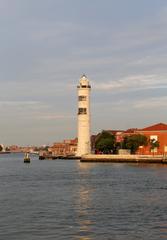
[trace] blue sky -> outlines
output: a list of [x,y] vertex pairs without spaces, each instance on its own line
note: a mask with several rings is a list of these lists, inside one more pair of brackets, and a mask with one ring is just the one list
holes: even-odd
[[167,122],[167,66],[167,0],[83,0],[0,0],[0,85],[0,142],[8,144],[32,145],[49,144],[56,141],[60,141],[65,138],[74,138],[77,134],[77,120],[76,116],[77,108],[77,95],[76,86],[81,75],[85,73],[90,80],[92,87],[91,101],[92,133],[96,133],[104,129],[125,129],[133,127],[143,127],[160,122]]

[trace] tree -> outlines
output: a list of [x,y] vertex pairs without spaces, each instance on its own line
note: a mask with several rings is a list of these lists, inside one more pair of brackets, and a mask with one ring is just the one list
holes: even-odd
[[1,144],[0,146],[0,152],[4,151],[3,150],[3,146]]
[[43,149],[46,151],[48,151],[49,146],[45,146]]
[[150,149],[153,153],[154,154],[155,153],[155,149],[158,148],[159,148],[160,144],[159,143],[156,139],[150,139]]
[[7,147],[6,146],[5,151],[9,152],[7,151],[10,151],[10,149],[11,148]]
[[132,154],[135,154],[139,147],[140,146],[146,146],[148,145],[148,141],[146,136],[139,134],[136,134],[132,135],[124,137],[123,144],[123,148],[126,149],[130,149]]
[[103,130],[101,134],[99,136],[95,142],[95,146],[96,150],[101,151],[104,153],[110,153],[114,151],[115,145],[115,137],[114,135],[109,133],[109,132]]

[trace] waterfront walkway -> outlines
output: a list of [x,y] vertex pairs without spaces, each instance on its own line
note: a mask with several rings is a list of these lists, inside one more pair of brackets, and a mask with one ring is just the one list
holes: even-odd
[[89,154],[81,157],[81,162],[121,162],[142,163],[166,163],[167,165],[167,156],[161,155],[125,155],[112,155],[104,154],[106,155],[100,154]]

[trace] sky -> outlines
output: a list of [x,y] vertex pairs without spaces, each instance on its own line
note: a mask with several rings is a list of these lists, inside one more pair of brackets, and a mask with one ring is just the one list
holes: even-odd
[[91,131],[93,135],[104,129],[118,129],[123,130],[134,127],[141,128],[161,122],[167,123],[167,0],[161,0],[61,0],[0,0],[0,124],[0,143],[8,145],[14,144],[23,145],[47,145],[64,139],[75,138],[77,134],[77,91],[76,87],[82,74],[86,74],[92,87],[91,96]]

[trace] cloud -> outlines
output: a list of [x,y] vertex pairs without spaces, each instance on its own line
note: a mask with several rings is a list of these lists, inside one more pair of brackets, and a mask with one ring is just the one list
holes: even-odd
[[54,108],[55,107],[48,104],[42,102],[34,101],[0,101],[0,110],[3,116],[3,117],[10,116],[19,116],[19,118],[18,122],[22,120],[20,119],[28,119],[34,121],[34,124],[37,120],[41,121],[44,120],[48,121],[53,120],[64,120],[73,119],[76,117],[67,113],[61,113],[61,111],[59,109],[55,110]]
[[165,96],[162,97],[154,97],[138,101],[134,104],[134,108],[147,109],[156,109],[165,107],[166,110],[167,104],[167,97]]
[[146,89],[161,88],[167,87],[167,78],[166,76],[148,75],[133,75],[135,76],[130,76],[115,80],[107,82],[108,83],[97,83],[93,82],[94,88],[100,91],[111,91],[117,92],[122,91],[120,92],[133,91]]
[[[39,113],[48,111],[50,107],[46,104],[42,102],[34,101],[0,101],[0,110],[2,114],[2,117],[11,116],[15,117],[13,118],[18,118],[18,116],[24,118],[31,118],[35,115],[39,114]],[[10,121],[10,119],[7,120]],[[17,120],[20,121],[20,119]]]
[[158,16],[159,20],[161,24],[167,24],[167,6],[165,6],[159,11]]
[[109,104],[111,109],[115,111],[123,113],[128,111],[129,113],[133,110],[135,109],[138,110],[142,110],[143,112],[146,110],[149,112],[153,113],[153,109],[156,110],[162,109],[167,108],[167,96],[158,96],[156,97],[148,97],[144,99],[127,99],[121,100],[114,102],[114,101],[111,103],[105,103],[105,105],[107,106],[107,110],[108,108],[107,104]]
[[51,114],[53,115],[46,114],[44,115],[40,115],[36,116],[36,118],[45,120],[49,120],[64,119],[71,119],[75,117],[71,115],[59,115]]
[[40,103],[36,101],[0,101],[0,107],[5,106],[6,107],[10,106],[8,107],[16,107],[31,106],[35,106]]
[[45,111],[51,108],[50,107],[48,104],[47,104],[43,102],[37,101],[31,101],[22,100],[18,101],[0,101],[0,108],[1,112],[2,112],[10,114],[10,113],[16,115],[16,114],[21,115],[25,115],[27,116],[28,114],[37,112],[37,113],[41,111]]

